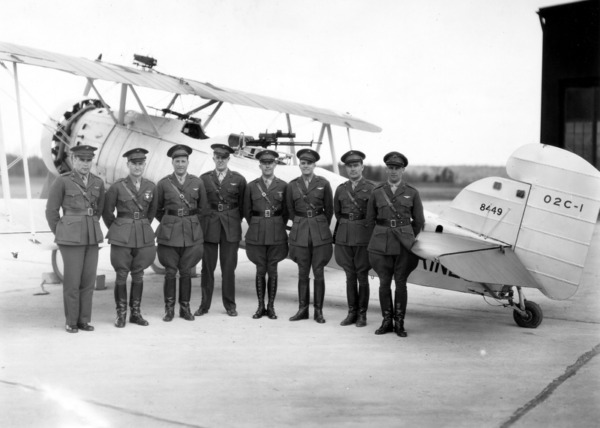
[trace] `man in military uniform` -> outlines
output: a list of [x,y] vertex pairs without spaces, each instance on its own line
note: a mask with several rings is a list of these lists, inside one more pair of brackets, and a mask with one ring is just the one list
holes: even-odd
[[364,164],[365,154],[357,150],[352,150],[342,155],[341,160],[345,165],[349,180],[339,186],[336,190],[334,197],[334,213],[337,218],[334,255],[337,263],[344,269],[346,276],[346,292],[348,304],[348,315],[340,324],[344,326],[356,323],[356,327],[365,327],[370,291],[368,277],[370,266],[367,248],[373,228],[373,224],[369,224],[366,219],[368,201],[374,187],[373,183],[363,178]]
[[[244,215],[249,226],[245,239],[248,259],[256,265],[256,289],[258,300],[258,308],[253,318],[258,319],[265,315],[272,319],[277,318],[274,308],[274,301],[276,296],[278,281],[277,267],[279,262],[287,257],[288,251],[286,225],[288,218],[286,198],[287,183],[274,175],[278,153],[272,150],[263,150],[256,155],[262,175],[247,185],[244,195]],[[268,303],[266,309],[264,302],[265,290],[268,290]],[[268,281],[265,280],[268,272]]]
[[[425,222],[422,203],[418,191],[403,180],[403,174],[408,161],[404,155],[394,151],[385,155],[384,162],[387,167],[387,181],[374,188],[368,203],[367,221],[376,224],[368,246],[369,260],[380,280],[379,297],[383,318],[382,326],[374,332],[379,335],[394,331],[401,337],[407,337],[404,324],[407,302],[407,279],[418,263],[418,258],[410,250],[417,236],[423,229]],[[395,307],[392,299],[391,288],[391,280],[395,279]]]
[[[107,191],[103,217],[104,222],[109,229],[107,235],[108,241],[111,245],[111,263],[116,273],[115,288],[114,292],[117,316],[115,326],[121,328],[125,327],[127,311],[127,276],[131,271],[131,290],[129,304],[131,309],[130,322],[138,325],[145,326],[149,324],[142,316],[140,308],[143,290],[143,278],[144,270],[151,265],[156,256],[155,237],[151,224],[156,214],[156,200],[154,196],[155,184],[151,181],[143,178],[147,150],[140,148],[134,148],[123,154],[127,161],[129,175],[125,178],[116,181]],[[115,208],[118,213],[115,218]]]
[[179,315],[186,320],[193,321],[194,317],[190,310],[191,286],[191,270],[202,259],[204,238],[201,223],[201,217],[206,211],[206,192],[202,180],[198,177],[187,173],[189,162],[189,155],[193,152],[190,147],[181,144],[172,146],[168,151],[166,155],[172,158],[174,173],[161,179],[156,186],[157,210],[156,218],[161,222],[156,232],[158,246],[157,251],[159,260],[166,270],[164,286],[165,314],[162,321],[172,321],[174,314],[174,309],[176,293],[176,275],[179,270],[179,300],[180,308]]
[[214,287],[214,272],[219,259],[222,277],[222,298],[225,309],[229,316],[237,316],[235,297],[235,270],[237,266],[239,244],[241,240],[241,223],[243,216],[243,199],[246,186],[246,179],[240,174],[228,169],[230,154],[234,152],[232,148],[223,144],[212,144],[213,158],[216,168],[212,171],[204,173],[201,177],[204,183],[207,193],[209,208],[209,214],[205,220],[204,257],[202,262],[201,277],[202,301],[195,315],[200,316],[206,314],[210,309]]
[[[54,182],[50,189],[46,207],[46,218],[50,228],[54,235],[64,262],[63,294],[66,323],[65,330],[70,333],[76,333],[80,330],[93,331],[94,327],[90,325],[92,308],[93,291],[96,278],[99,248],[98,244],[103,241],[99,220],[103,210],[105,197],[105,188],[102,180],[90,172],[96,148],[88,145],[79,145],[71,148],[73,170],[58,177]],[[62,208],[62,218],[58,211]]]
[[301,176],[293,180],[288,184],[286,196],[289,216],[293,223],[289,238],[290,248],[290,258],[298,264],[299,278],[298,282],[299,310],[289,321],[295,321],[309,318],[310,286],[309,274],[312,266],[314,278],[314,320],[319,323],[325,323],[322,311],[325,291],[324,268],[331,259],[333,251],[332,245],[333,239],[329,227],[333,214],[333,197],[330,183],[324,178],[314,174],[315,164],[320,158],[319,154],[311,149],[302,149],[296,154],[300,161]]

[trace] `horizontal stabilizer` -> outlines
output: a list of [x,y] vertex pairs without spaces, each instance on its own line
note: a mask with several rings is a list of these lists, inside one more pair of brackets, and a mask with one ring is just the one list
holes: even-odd
[[411,250],[421,258],[438,261],[446,268],[459,277],[469,281],[487,284],[497,284],[538,288],[538,284],[511,249],[495,243],[487,242],[467,237],[441,233],[422,232]]

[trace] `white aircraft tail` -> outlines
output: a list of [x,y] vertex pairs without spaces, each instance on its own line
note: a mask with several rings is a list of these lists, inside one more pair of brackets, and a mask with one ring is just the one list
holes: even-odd
[[576,291],[579,285],[600,209],[600,172],[585,160],[570,152],[551,146],[532,144],[521,147],[512,154],[507,163],[507,173],[513,180],[495,177],[480,180],[466,187],[439,217],[485,238],[497,240],[511,246],[525,267],[537,282],[541,291],[549,298],[561,300],[571,297]]

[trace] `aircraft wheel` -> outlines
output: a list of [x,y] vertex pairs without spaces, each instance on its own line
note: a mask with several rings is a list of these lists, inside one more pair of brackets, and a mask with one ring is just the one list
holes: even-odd
[[541,323],[543,319],[543,315],[541,307],[537,304],[535,302],[526,300],[525,303],[525,315],[516,310],[513,311],[513,317],[517,325],[524,328],[537,328]]
[[57,249],[53,249],[55,250],[52,250],[51,258],[53,271],[57,276],[62,283],[64,279],[63,273],[64,265],[64,264],[60,251]]

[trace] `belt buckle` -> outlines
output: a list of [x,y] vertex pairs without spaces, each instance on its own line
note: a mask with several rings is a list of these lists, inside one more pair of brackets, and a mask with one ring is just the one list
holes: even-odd
[[177,216],[182,217],[186,214],[184,214],[184,210],[185,209],[181,208],[177,210]]
[[92,216],[94,215],[94,211],[93,208],[87,208],[87,214],[88,216]]
[[307,218],[312,218],[313,216],[313,210],[307,210],[306,212]]
[[217,210],[220,212],[222,212],[224,209],[224,205],[222,204],[218,204],[217,206]]
[[354,213],[349,213],[349,219],[350,221],[354,221],[355,220],[354,215]]
[[271,216],[271,210],[269,209],[267,210],[265,210],[264,214],[265,218],[270,218]]
[[134,212],[133,215],[133,219],[135,220],[139,220],[140,218],[140,212]]
[[391,221],[390,219],[390,227],[394,228],[398,226],[397,225],[396,219],[392,219]]

